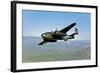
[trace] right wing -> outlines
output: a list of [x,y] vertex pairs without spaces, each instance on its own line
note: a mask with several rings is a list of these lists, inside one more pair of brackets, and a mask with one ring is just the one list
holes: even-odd
[[42,45],[48,42],[44,41],[42,41],[42,42],[37,45]]
[[70,29],[76,25],[76,23],[73,23],[63,29],[59,31],[65,33],[69,31]]

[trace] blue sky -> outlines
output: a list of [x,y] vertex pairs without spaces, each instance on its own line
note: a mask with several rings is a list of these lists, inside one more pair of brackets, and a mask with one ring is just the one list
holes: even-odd
[[[91,25],[91,19],[90,21],[91,17],[91,14],[87,13],[71,12],[62,12],[48,11],[44,11],[28,10],[23,10],[23,15],[22,13],[23,17],[22,15],[23,19],[22,17],[23,21],[23,36],[36,36],[41,37],[41,34],[45,32],[55,31],[56,29],[59,30],[63,29],[64,28],[70,24],[74,22],[76,23],[76,24],[75,28],[76,26],[79,30],[79,34],[76,38],[76,39],[83,40],[90,40],[90,36],[91,28],[90,29]],[[74,29],[73,27],[69,32],[68,30],[68,34],[70,34],[76,31]]]

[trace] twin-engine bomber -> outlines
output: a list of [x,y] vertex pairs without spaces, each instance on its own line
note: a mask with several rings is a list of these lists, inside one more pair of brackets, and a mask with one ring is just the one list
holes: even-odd
[[67,33],[70,29],[76,25],[76,23],[73,23],[68,26],[59,31],[57,30],[53,32],[46,32],[41,35],[43,39],[43,41],[37,45],[42,45],[48,42],[57,42],[57,40],[62,40],[67,41],[69,39],[74,39],[76,34],[77,36],[78,34],[78,30],[79,29],[75,28],[75,32],[69,35]]

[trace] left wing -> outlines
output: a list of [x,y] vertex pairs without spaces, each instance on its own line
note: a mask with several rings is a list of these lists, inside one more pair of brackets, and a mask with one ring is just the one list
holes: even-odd
[[42,42],[37,45],[42,45],[48,42],[44,41],[42,41]]
[[70,29],[76,25],[76,23],[72,23],[72,24],[68,26],[61,30],[59,31],[65,33],[69,31]]

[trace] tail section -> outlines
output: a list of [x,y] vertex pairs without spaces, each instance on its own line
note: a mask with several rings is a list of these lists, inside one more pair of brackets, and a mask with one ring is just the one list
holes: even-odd
[[78,34],[78,30],[79,29],[75,28],[75,34],[78,35],[79,33]]
[[69,36],[72,38],[74,38],[74,35],[78,35],[79,33],[78,34],[78,30],[79,29],[75,28],[75,33],[74,33]]

